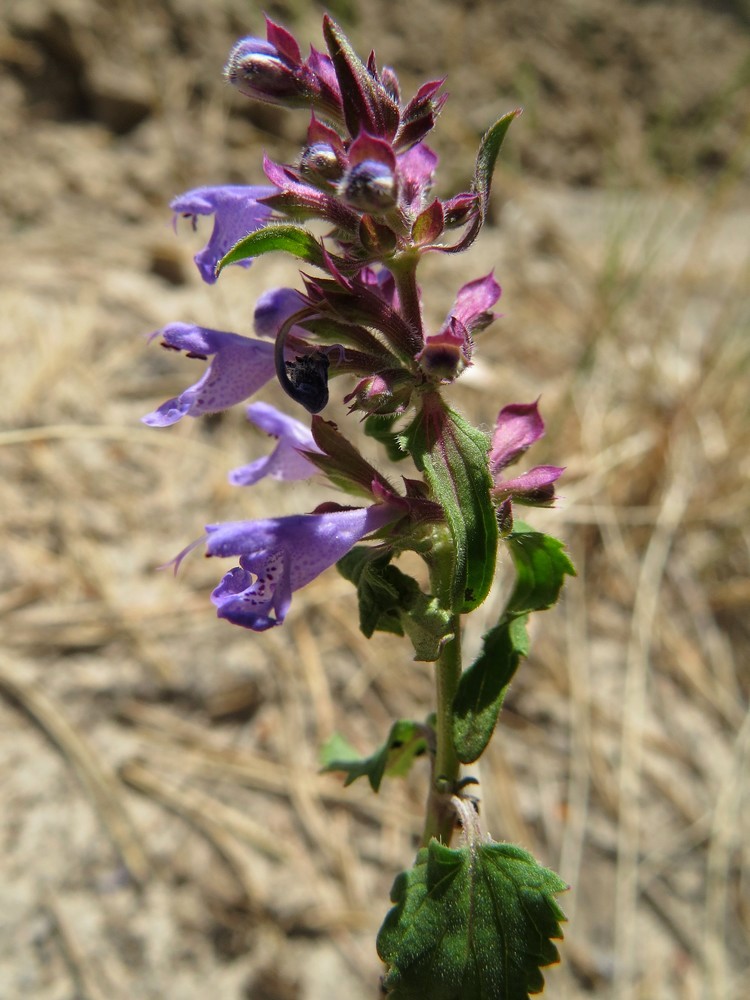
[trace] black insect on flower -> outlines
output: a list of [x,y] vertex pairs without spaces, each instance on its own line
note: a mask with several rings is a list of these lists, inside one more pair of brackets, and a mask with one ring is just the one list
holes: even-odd
[[297,356],[294,360],[285,362],[285,368],[288,385],[284,386],[289,395],[303,406],[312,414],[320,412],[327,405],[329,397],[328,386],[328,379],[329,359],[322,353],[317,351],[307,355]]

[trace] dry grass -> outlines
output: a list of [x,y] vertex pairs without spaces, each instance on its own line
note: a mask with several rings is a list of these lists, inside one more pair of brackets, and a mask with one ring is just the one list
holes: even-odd
[[[173,113],[183,91],[161,63],[148,63],[168,76],[162,90],[174,143],[146,183],[159,123],[120,148],[86,126],[40,127],[36,142],[51,153],[47,179],[55,210],[23,217],[0,250],[4,361],[0,405],[0,515],[5,543],[0,573],[0,774],[5,800],[0,817],[0,995],[9,997],[251,997],[261,1000],[375,997],[378,966],[372,943],[395,871],[409,863],[420,824],[425,774],[388,784],[379,796],[316,773],[317,748],[335,727],[365,752],[381,741],[392,719],[430,710],[432,671],[389,636],[368,643],[358,634],[353,596],[333,571],[297,596],[285,628],[255,637],[214,620],[206,595],[223,568],[192,556],[176,579],[156,569],[212,521],[308,509],[327,495],[320,485],[231,490],[224,473],[267,447],[238,413],[155,432],[137,418],[192,379],[197,364],[147,346],[140,334],[177,317],[241,331],[256,293],[292,273],[275,260],[228,272],[214,289],[201,286],[189,267],[189,236],[174,244],[157,201],[182,185],[178,173],[221,168],[202,148],[190,168],[180,157],[203,128],[219,143],[229,130],[225,104],[207,101],[192,131]],[[734,155],[712,186],[655,184],[640,194],[558,188],[505,174],[498,186],[497,225],[464,260],[428,262],[425,299],[436,323],[460,282],[494,266],[503,285],[505,317],[482,338],[481,361],[456,397],[474,418],[489,425],[502,404],[541,395],[549,433],[533,459],[567,464],[561,506],[530,519],[566,539],[578,570],[560,607],[537,618],[530,658],[518,675],[494,741],[480,768],[483,822],[495,838],[519,841],[570,881],[565,963],[548,974],[550,997],[740,999],[750,967],[749,639],[748,288],[750,214],[740,173],[748,147],[738,138]],[[121,186],[104,208],[95,193],[104,168]],[[486,606],[466,637],[471,648],[498,607]],[[166,258],[179,283],[157,277]]]

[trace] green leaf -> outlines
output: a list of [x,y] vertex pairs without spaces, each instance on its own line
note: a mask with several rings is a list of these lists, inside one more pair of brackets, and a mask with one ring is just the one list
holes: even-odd
[[402,446],[400,435],[392,429],[399,415],[388,415],[384,416],[372,415],[366,418],[364,422],[364,429],[365,435],[373,438],[384,446],[390,461],[400,461],[406,458],[408,453]]
[[443,645],[453,635],[450,630],[451,616],[432,596],[424,593],[415,580],[390,564],[393,553],[364,546],[356,546],[336,564],[342,575],[357,586],[361,631],[369,639],[376,630],[409,636],[415,649],[415,660],[433,662],[438,659]]
[[353,583],[357,588],[360,622],[360,629],[367,638],[371,638],[375,631],[383,631],[403,635],[403,629],[398,611],[400,595],[394,580],[386,574],[392,554],[365,546],[356,546],[337,563],[337,568],[343,577]]
[[539,968],[559,961],[559,954],[551,939],[563,938],[560,923],[565,917],[553,896],[568,887],[555,873],[538,865],[532,856],[515,845],[481,842],[459,849],[447,848],[434,839],[419,853],[414,867],[396,877],[390,898],[396,905],[388,913],[376,941],[379,955],[389,968],[383,984],[392,1000],[528,1000],[529,995],[541,992],[545,983]]
[[486,215],[495,163],[506,134],[511,123],[521,113],[521,109],[516,109],[498,120],[487,132],[482,139],[476,160],[473,184],[473,190],[479,194],[481,201],[481,219]]
[[422,472],[435,498],[443,508],[453,543],[453,563],[449,595],[440,595],[446,606],[461,613],[471,612],[485,599],[493,582],[498,536],[497,523],[489,492],[492,482],[489,473],[487,456],[489,440],[457,413],[447,407],[437,392],[423,396],[422,409],[403,437],[418,469]]
[[498,624],[484,636],[482,651],[476,661],[462,674],[454,701],[454,742],[457,754],[462,763],[470,763],[480,757],[492,736],[507,690],[522,657],[528,654],[527,620],[529,613],[549,608],[556,602],[566,575],[576,574],[560,540],[533,530],[523,522],[516,522],[512,533],[507,539],[516,572],[515,586]]
[[533,530],[522,522],[516,522],[512,534],[506,538],[516,572],[516,584],[504,614],[509,615],[518,615],[549,608],[556,603],[566,575],[576,576],[575,570],[564,549],[564,544],[556,538]]
[[319,268],[325,268],[324,254],[320,244],[312,234],[304,228],[287,224],[272,224],[249,234],[237,242],[219,262],[216,267],[217,275],[225,266],[276,251],[286,252]]
[[378,792],[384,776],[404,777],[410,769],[415,759],[426,752],[425,726],[409,720],[399,720],[392,725],[386,742],[368,758],[361,758],[345,739],[338,734],[334,734],[321,750],[320,757],[323,772],[345,772],[345,787],[360,777],[367,777],[374,792]]
[[484,636],[482,651],[476,661],[462,674],[453,705],[454,730],[453,735],[456,752],[461,763],[470,763],[480,758],[492,736],[506,692],[522,657],[528,654],[527,617],[523,616],[509,621],[504,618]]

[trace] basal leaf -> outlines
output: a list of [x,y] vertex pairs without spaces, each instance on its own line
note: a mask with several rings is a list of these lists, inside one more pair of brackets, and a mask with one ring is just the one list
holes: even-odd
[[373,790],[377,793],[384,776],[402,777],[407,774],[415,759],[426,752],[425,726],[408,720],[399,720],[394,723],[384,744],[370,756],[365,758],[359,757],[356,752],[342,736],[334,734],[321,750],[320,757],[322,772],[345,772],[345,787],[360,777],[367,777]]
[[538,865],[529,853],[514,845],[484,842],[453,850],[434,840],[418,854],[415,867],[397,876],[390,897],[395,906],[388,913],[377,938],[378,953],[389,969],[383,984],[392,1000],[528,1000],[529,995],[541,992],[545,983],[540,968],[558,962],[559,954],[551,939],[563,938],[560,923],[565,917],[553,896],[568,888],[555,873]]
[[238,241],[218,263],[216,269],[217,274],[227,265],[275,251],[286,252],[317,267],[325,268],[325,261],[323,251],[317,239],[304,228],[286,224],[272,224],[251,233]]

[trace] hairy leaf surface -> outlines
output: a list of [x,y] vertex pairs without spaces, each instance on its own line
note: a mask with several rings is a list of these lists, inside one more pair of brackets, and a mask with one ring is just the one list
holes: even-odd
[[378,953],[389,968],[384,984],[391,1000],[528,1000],[529,994],[540,993],[545,983],[540,968],[558,962],[559,954],[551,939],[562,937],[560,923],[565,917],[553,896],[568,887],[555,873],[538,865],[529,853],[514,845],[484,842],[453,850],[434,840],[418,853],[415,867],[397,876],[390,896],[395,905],[388,914],[377,938]]

